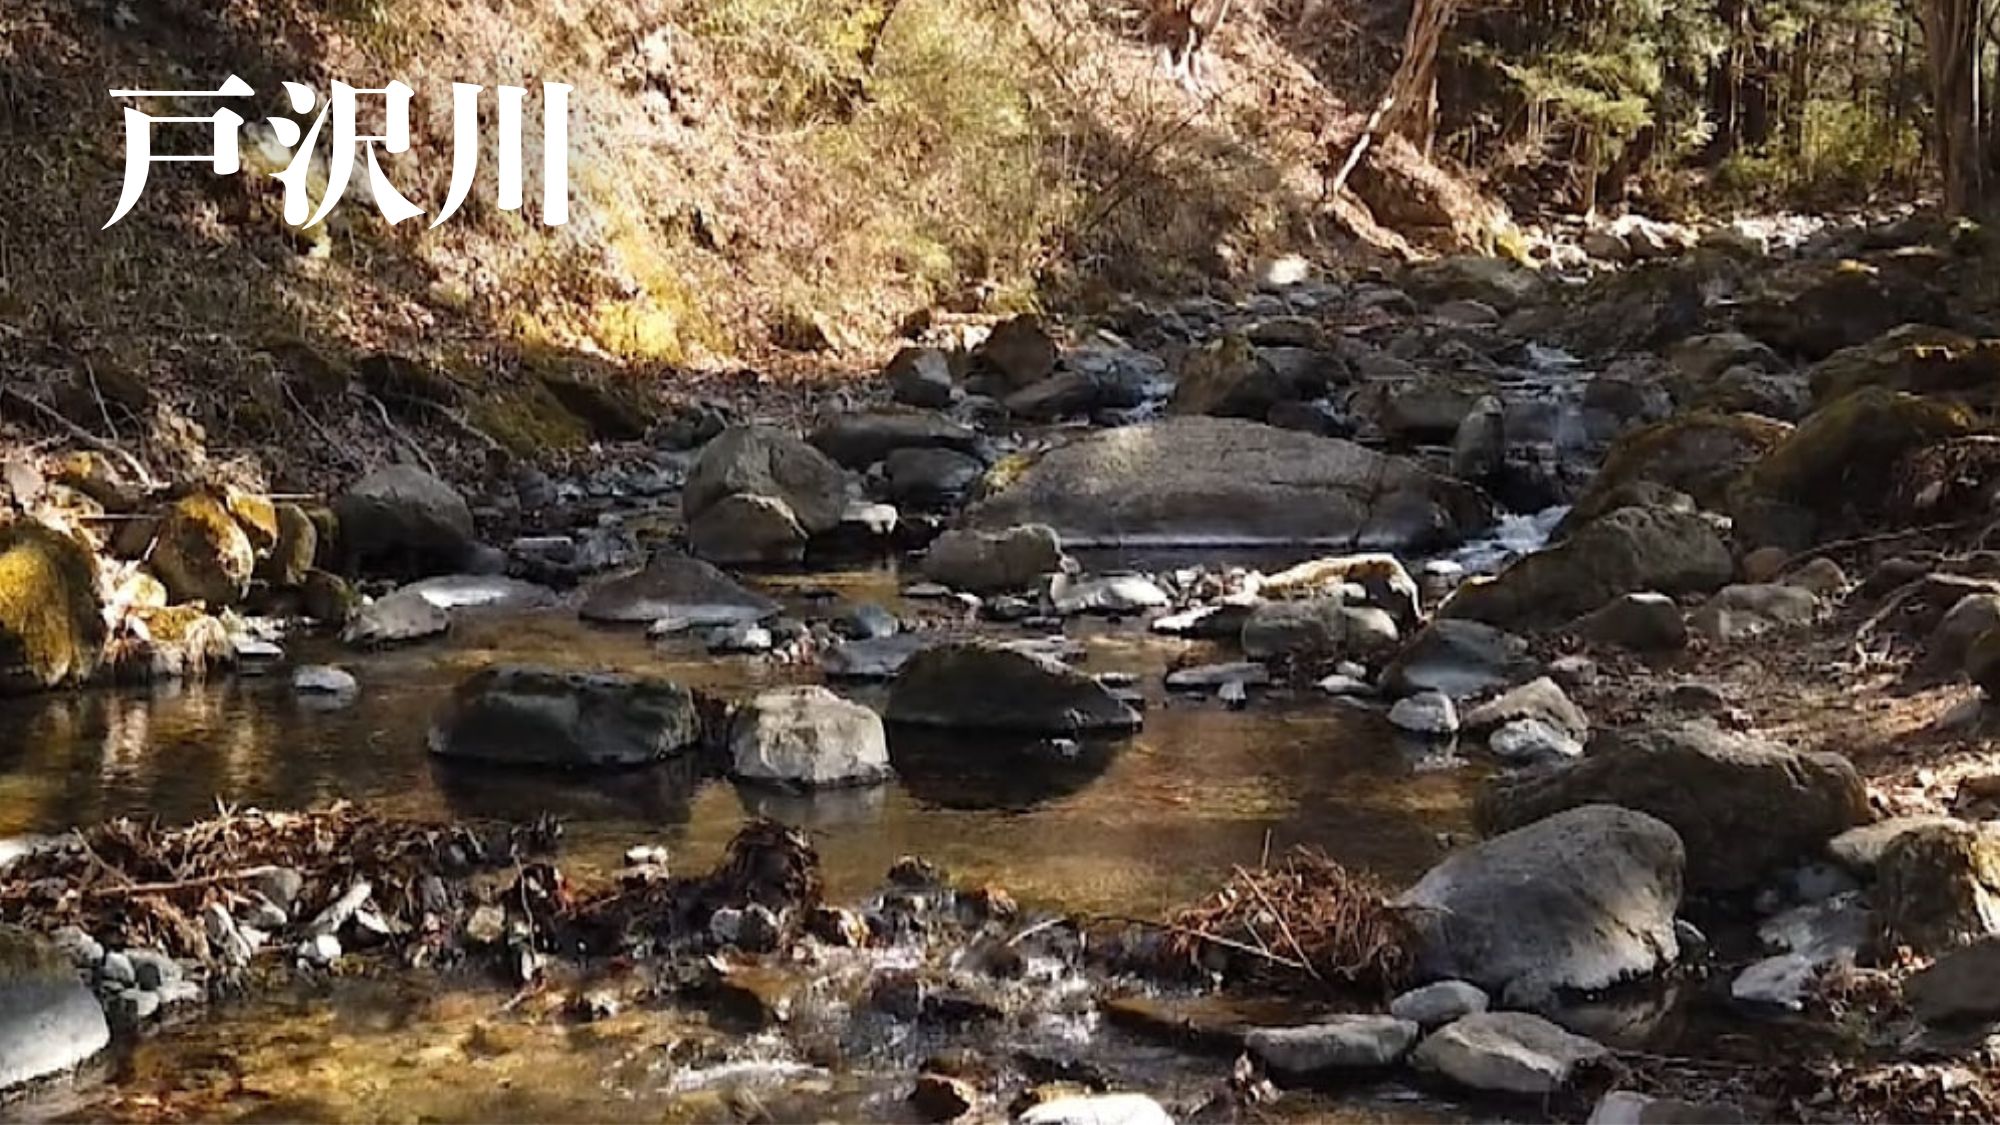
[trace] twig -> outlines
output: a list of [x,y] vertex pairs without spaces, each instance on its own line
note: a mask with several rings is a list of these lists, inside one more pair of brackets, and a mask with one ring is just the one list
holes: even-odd
[[80,441],[98,450],[123,461],[139,480],[143,487],[149,490],[160,488],[160,483],[133,454],[114,443],[107,441],[64,416],[59,412],[20,390],[9,387],[0,387],[0,397],[8,398],[26,405]]
[[276,869],[268,865],[200,877],[145,884],[132,884],[118,887],[96,888],[84,892],[85,898],[102,898],[119,896],[172,893],[185,890],[200,889],[257,878]]
[[1054,928],[1069,921],[1067,917],[1057,916],[1032,925],[1022,930],[1007,941],[1006,945],[1009,949],[1015,947],[1028,938],[1037,934]]
[[1104,921],[1152,927],[1263,959],[1280,966],[1298,971],[1310,971],[1310,966],[1250,945],[1169,922],[1143,920],[1125,916],[1108,915],[1099,917]]
[[1932,535],[1964,530],[1982,523],[1984,519],[1967,519],[1953,522],[1867,535],[1836,541],[1811,548],[1788,557],[1777,570],[1782,574],[1814,557],[1829,555],[1843,551]]
[[439,475],[436,466],[420,446],[393,421],[385,405],[374,395],[356,390],[351,392],[358,395],[363,401],[373,406],[383,424],[395,438],[411,452],[428,472],[434,475]]
[[86,359],[84,363],[84,370],[89,381],[94,399],[112,440],[119,440],[119,435],[103,396],[92,364]]
[[1241,867],[1237,866],[1234,871],[1256,897],[1262,906],[1272,915],[1284,937],[1306,972],[1315,980],[1324,980],[1313,966],[1309,957],[1287,923],[1282,912],[1272,902],[1259,883]]

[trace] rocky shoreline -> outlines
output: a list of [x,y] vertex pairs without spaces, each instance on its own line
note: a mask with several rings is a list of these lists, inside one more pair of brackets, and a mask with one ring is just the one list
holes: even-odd
[[[785,670],[792,681],[725,698],[622,669],[494,664],[439,701],[430,752],[496,769],[631,770],[671,761],[798,795],[895,783],[895,730],[947,731],[955,752],[1050,769],[1145,729],[1153,687],[1179,706],[1258,710],[1272,694],[1377,716],[1385,749],[1419,770],[1487,769],[1469,839],[1401,892],[1352,884],[1335,864],[1286,901],[1109,932],[1089,919],[1021,916],[1000,891],[955,887],[915,862],[866,903],[823,903],[806,838],[758,823],[714,874],[676,880],[640,852],[614,888],[582,894],[535,854],[549,824],[500,831],[375,821],[359,810],[235,814],[170,832],[119,821],[35,847],[0,868],[0,920],[15,925],[4,999],[72,1022],[73,1056],[0,1059],[0,1076],[57,1072],[257,962],[325,973],[371,945],[412,966],[468,956],[527,985],[575,955],[653,957],[673,996],[739,992],[709,955],[811,967],[830,949],[918,948],[950,981],[857,982],[912,1020],[995,1021],[959,977],[1033,980],[1084,995],[1077,1016],[1188,1031],[1122,1003],[1113,986],[1249,988],[1300,990],[1346,1007],[1294,1025],[1201,1024],[1199,1034],[1246,1059],[1204,1105],[1016,1105],[1026,1120],[1060,1122],[1249,1112],[1280,1087],[1400,1071],[1476,1096],[1551,1098],[1556,1112],[1610,1122],[1672,1115],[1978,1117],[1996,1107],[1977,1029],[2000,1017],[1987,983],[2000,940],[1999,783],[1985,693],[2000,694],[2000,574],[1987,547],[1995,497],[1991,342],[1908,263],[1952,251],[1917,228],[1839,231],[1795,250],[1690,245],[1586,287],[1492,259],[1448,259],[1389,276],[1293,281],[1227,302],[1124,303],[1093,326],[1010,318],[973,339],[913,344],[884,369],[871,406],[782,421],[692,405],[575,476],[502,463],[467,492],[412,464],[374,470],[322,505],[210,480],[141,488],[102,452],[9,462],[10,521],[0,527],[0,685],[40,690],[278,668],[299,629],[335,630],[356,652],[425,643],[467,614],[568,613],[602,628],[644,628],[658,645]],[[1674,1077],[1573,1016],[1578,1004],[1650,985],[1680,985],[1745,1028],[1825,1035],[1810,1058],[1678,1058],[1726,1078]],[[775,600],[753,578],[856,558],[903,560],[895,604]],[[914,1102],[933,1121],[986,1111],[1034,1084],[926,1069]],[[1159,685],[1087,669],[1088,628],[1184,644]],[[300,697],[347,707],[363,687],[341,667],[290,668]],[[1368,958],[1332,957],[1365,921],[1392,935]],[[295,850],[333,835],[309,863],[257,854],[259,833]],[[1320,969],[1363,965],[1338,989]]]

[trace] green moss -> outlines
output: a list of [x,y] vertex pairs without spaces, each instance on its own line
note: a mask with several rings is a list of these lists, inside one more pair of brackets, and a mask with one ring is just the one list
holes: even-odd
[[1694,412],[1635,430],[1615,442],[1585,495],[1576,504],[1569,520],[1577,524],[1608,512],[1622,489],[1638,482],[1652,482],[1689,494],[1699,503],[1712,506],[1721,502],[1730,484],[1743,470],[1787,438],[1791,426],[1755,415]]
[[279,519],[276,507],[267,497],[232,489],[227,493],[225,503],[228,513],[241,528],[249,539],[254,550],[267,553],[276,545],[280,534]]
[[87,548],[63,534],[31,520],[19,519],[0,527],[0,692],[82,683],[97,673],[105,635],[95,590],[95,563]]
[[1830,403],[1868,386],[1919,393],[1942,394],[1968,393],[1988,399],[2000,388],[2000,341],[1980,341],[1951,330],[1923,324],[1903,325],[1872,341],[1839,351],[1811,368],[1809,378],[1816,402]]
[[260,570],[261,576],[274,587],[289,588],[298,586],[318,560],[320,538],[318,529],[309,515],[296,504],[284,504],[275,506],[276,541]]
[[236,603],[246,590],[254,568],[255,554],[250,538],[223,500],[208,492],[197,492],[177,500],[160,526],[152,560],[156,571],[176,601],[203,601],[216,609]]
[[1824,513],[1842,509],[1877,510],[1889,487],[1892,469],[1903,456],[1912,451],[1971,431],[1972,415],[1960,406],[1871,386],[1816,411],[1742,476],[1731,489],[1731,506],[1744,507],[1774,500]]
[[520,457],[533,459],[549,452],[576,449],[586,444],[590,436],[588,427],[572,413],[539,381],[521,387],[490,393],[473,406],[470,417],[472,422],[509,452]]

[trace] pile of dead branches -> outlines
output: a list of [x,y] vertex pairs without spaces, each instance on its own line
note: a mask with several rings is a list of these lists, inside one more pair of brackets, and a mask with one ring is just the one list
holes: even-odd
[[1408,920],[1390,906],[1384,888],[1370,876],[1348,870],[1316,849],[1295,849],[1274,864],[1254,870],[1238,867],[1220,890],[1171,918],[1169,950],[1197,964],[1213,964],[1216,953],[1224,953],[1225,975],[1261,987],[1308,991],[1336,985],[1393,988],[1409,971],[1414,939]]
[[116,945],[155,948],[184,959],[208,962],[214,958],[200,912],[213,902],[235,912],[284,871],[297,879],[293,918],[312,918],[366,886],[370,912],[396,934],[439,929],[437,916],[462,897],[444,889],[484,871],[517,871],[522,857],[551,850],[559,829],[549,820],[530,825],[439,824],[377,818],[343,803],[311,812],[222,811],[218,816],[175,829],[124,818],[68,834],[10,865],[0,877],[0,921],[46,932],[70,925]]

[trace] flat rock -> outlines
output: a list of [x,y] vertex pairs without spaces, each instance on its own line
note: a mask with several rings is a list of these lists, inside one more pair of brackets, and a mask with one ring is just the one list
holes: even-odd
[[1560,686],[1548,677],[1541,677],[1507,691],[1487,702],[1466,710],[1463,715],[1463,725],[1468,730],[1476,732],[1492,731],[1524,719],[1537,720],[1566,734],[1572,739],[1582,740],[1590,734],[1590,723],[1586,714],[1568,698]]
[[1419,1067],[1437,1072],[1459,1084],[1475,1090],[1522,1095],[1548,1095],[1566,1087],[1578,1066],[1598,1060],[1608,1053],[1600,1043],[1570,1033],[1543,1018],[1522,1012],[1486,1012],[1469,1015],[1433,1033],[1419,1045],[1413,1057]]
[[1400,994],[1391,1001],[1389,1009],[1391,1015],[1427,1029],[1451,1023],[1463,1017],[1488,1010],[1491,1000],[1484,990],[1466,981],[1449,980],[1432,983]]
[[1051,527],[1029,524],[992,531],[961,529],[946,532],[932,543],[921,564],[925,577],[953,588],[980,594],[1023,590],[1061,568],[1064,556],[1060,539]]
[[1931,1024],[2000,1020],[2000,937],[1988,937],[1946,954],[1906,983],[1903,994],[1917,1017]]
[[1139,713],[1091,677],[1056,660],[985,641],[959,641],[924,649],[909,661],[891,688],[886,716],[892,722],[926,726],[1055,735],[1134,730],[1142,724]]
[[1399,729],[1414,734],[1430,737],[1446,737],[1454,734],[1460,729],[1460,721],[1451,698],[1439,692],[1424,692],[1399,700],[1390,710],[1389,721]]
[[358,608],[352,615],[342,633],[342,641],[357,647],[377,647],[414,642],[443,634],[450,629],[450,615],[421,594],[404,587]]
[[1850,829],[1835,836],[1828,842],[1827,851],[1831,857],[1859,875],[1872,875],[1883,854],[1899,839],[1906,834],[1940,827],[1949,828],[1965,826],[1965,822],[1952,817],[1936,815],[1910,815],[1886,819]]
[[425,579],[402,588],[447,611],[469,608],[520,610],[543,608],[554,604],[557,599],[553,590],[536,584],[502,576],[470,575],[447,575]]
[[1625,594],[1650,591],[1672,594],[1714,590],[1731,579],[1736,564],[1714,527],[1702,516],[1668,508],[1624,508],[1593,521],[1553,545],[1517,560],[1492,578],[1467,583],[1439,608],[1440,617],[1478,620],[1506,628],[1554,628],[1600,608]]
[[667,631],[718,626],[762,620],[778,613],[778,603],[745,588],[711,564],[679,554],[664,552],[655,555],[644,568],[599,581],[587,590],[578,612],[586,620],[613,623],[665,623]]
[[884,681],[894,679],[917,653],[949,639],[935,634],[904,632],[892,636],[850,640],[819,652],[820,667],[829,680]]
[[1422,630],[1398,652],[1383,673],[1382,686],[1391,695],[1407,695],[1422,691],[1438,691],[1458,700],[1525,682],[1542,674],[1542,664],[1531,655],[1526,640],[1477,621],[1437,620]]
[[1237,683],[1249,686],[1266,686],[1272,681],[1271,673],[1266,665],[1254,662],[1235,662],[1193,666],[1171,670],[1166,676],[1165,685],[1172,691],[1198,691],[1211,690],[1230,683]]
[[1297,1076],[1335,1070],[1377,1068],[1393,1065],[1414,1045],[1421,1031],[1416,1023],[1389,1015],[1341,1015],[1305,1026],[1255,1029],[1246,1034],[1245,1045],[1251,1054],[1272,1070]]
[[1028,1109],[1017,1117],[1018,1125],[1173,1125],[1173,1119],[1157,1101],[1143,1094],[1117,1093],[1100,1095],[1057,1098]]
[[1169,545],[1355,543],[1402,548],[1453,545],[1489,527],[1496,517],[1491,501],[1474,488],[1430,472],[1410,461],[1380,455],[1353,443],[1234,419],[1191,416],[1091,433],[1049,452],[1005,488],[967,513],[973,527],[1002,528],[1027,522],[1051,525],[1067,545]]
[[68,957],[41,937],[16,926],[0,927],[0,1090],[71,1070],[109,1045],[110,1033],[103,1009],[78,977]]
[[687,689],[669,681],[609,673],[594,673],[516,665],[491,667],[473,675],[456,688],[449,709],[432,730],[430,748],[440,756],[503,764],[566,767],[637,766],[659,761],[689,750],[700,741],[702,726],[693,696]]

